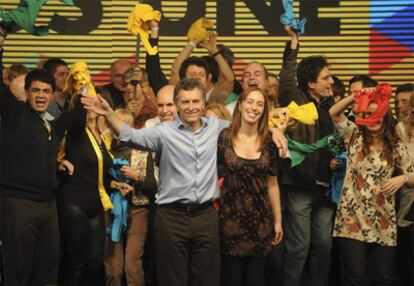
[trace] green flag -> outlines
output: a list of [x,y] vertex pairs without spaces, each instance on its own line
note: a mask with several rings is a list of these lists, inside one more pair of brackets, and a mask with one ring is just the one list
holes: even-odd
[[328,147],[330,151],[334,154],[340,153],[344,147],[342,146],[343,144],[341,137],[339,133],[336,133],[326,136],[311,144],[306,144],[293,140],[287,135],[288,143],[288,148],[290,153],[291,161],[291,168],[301,164],[305,159],[307,154],[324,149],[324,148]]
[[[18,7],[10,11],[6,11],[0,7],[0,21],[4,26],[6,31],[12,30],[13,26],[18,26],[22,28],[28,32],[33,35],[43,36],[48,34],[48,26],[35,26],[34,24],[39,13],[42,7],[48,0],[22,0]],[[72,6],[74,5],[73,0],[59,0],[67,5]]]

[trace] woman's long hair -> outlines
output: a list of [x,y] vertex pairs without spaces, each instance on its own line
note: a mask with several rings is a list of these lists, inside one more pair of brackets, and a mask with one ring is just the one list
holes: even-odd
[[220,119],[230,121],[232,120],[232,118],[229,112],[226,108],[225,105],[215,102],[211,103],[209,103],[206,107],[204,111],[204,117],[206,113],[209,110],[215,113]]
[[[380,137],[382,139],[383,149],[381,154],[381,158],[386,160],[389,165],[393,165],[394,159],[394,151],[398,142],[398,138],[396,131],[396,122],[389,109],[383,119],[382,133]],[[366,157],[370,152],[370,148],[373,144],[373,140],[374,138],[371,132],[365,127],[361,127],[362,133],[363,144],[362,151]]]
[[407,108],[403,110],[400,111],[400,118],[406,131],[407,136],[411,138],[414,137],[414,92],[412,92],[409,104]]
[[256,87],[252,87],[243,91],[240,95],[236,104],[233,115],[231,127],[230,128],[232,136],[231,138],[233,145],[241,127],[242,119],[241,113],[239,109],[241,103],[245,101],[250,93],[255,91],[259,91],[263,95],[264,101],[264,108],[263,113],[260,118],[258,124],[258,137],[260,141],[261,150],[265,147],[269,140],[268,117],[269,119],[268,103],[267,96],[263,91]]

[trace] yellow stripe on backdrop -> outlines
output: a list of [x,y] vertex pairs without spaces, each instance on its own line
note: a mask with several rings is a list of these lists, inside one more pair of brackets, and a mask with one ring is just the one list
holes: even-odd
[[[105,0],[77,0],[74,7],[63,6],[58,0],[50,0],[43,8],[38,18],[37,24],[49,25],[54,17],[58,16],[74,23],[82,17],[89,17],[94,14],[85,15],[81,7],[87,4],[102,8],[102,16],[92,29],[83,35],[74,30],[69,34],[51,29],[48,37],[37,37],[29,35],[23,31],[9,35],[5,45],[4,62],[6,66],[18,62],[33,67],[41,60],[50,57],[60,57],[70,63],[80,59],[87,62],[98,84],[101,84],[108,80],[108,68],[113,60],[119,58],[134,58],[136,38],[127,32],[126,27],[127,18],[132,8],[139,1]],[[392,62],[396,54],[401,53],[401,47],[389,45],[389,43],[380,39],[372,40],[370,27],[373,2],[367,1],[334,0],[329,1],[306,1],[316,3],[315,17],[319,20],[337,20],[339,27],[338,34],[316,34],[309,30],[310,23],[307,24],[307,35],[301,38],[300,58],[315,54],[325,55],[332,65],[332,72],[346,82],[355,74],[367,74],[371,71],[375,72],[374,78],[380,81],[388,81],[394,86],[407,82],[414,82],[414,65],[413,54],[403,50],[405,58]],[[218,36],[218,41],[231,47],[237,59],[235,67],[236,76],[239,76],[245,63],[256,59],[266,65],[271,72],[278,73],[281,65],[283,48],[287,39],[281,32],[277,35],[271,34],[263,25],[256,13],[246,1],[234,1],[234,12],[229,16],[234,19],[234,35]],[[178,21],[187,15],[189,3],[197,1],[201,4],[205,4],[205,16],[215,22],[219,21],[218,13],[223,0],[155,1],[145,1],[145,3],[160,3],[164,21],[174,19]],[[185,44],[185,35],[191,23],[186,28],[171,35],[166,35],[165,31],[160,30],[160,54],[162,66],[167,75],[174,58]],[[21,0],[2,0],[0,5],[6,10],[15,8]],[[254,2],[265,2],[264,9],[273,9],[279,0],[268,1],[256,0]],[[298,17],[305,1],[294,1],[294,11]],[[389,49],[382,50],[372,53],[372,47],[385,47]],[[141,48],[140,61],[144,66],[145,56]],[[206,51],[197,49],[194,55],[203,55]],[[279,20],[276,16],[273,21],[275,26],[280,26]],[[380,1],[375,1],[377,7],[381,6]],[[410,1],[395,1],[403,4]],[[371,66],[373,59],[377,65]]]

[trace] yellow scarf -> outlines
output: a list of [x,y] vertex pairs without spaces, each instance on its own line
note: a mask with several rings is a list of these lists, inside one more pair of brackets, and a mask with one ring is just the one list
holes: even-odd
[[[99,193],[102,205],[105,211],[114,208],[104,186],[103,179],[103,160],[102,153],[91,131],[86,127],[85,130],[96,154],[98,161],[98,185]],[[106,134],[101,136],[109,155],[113,158],[112,152],[111,154],[110,149],[112,138],[112,134]],[[61,142],[61,147],[59,151],[57,161],[62,162],[65,157],[66,135]]]
[[[94,137],[91,131],[86,126],[85,130],[96,154],[98,161],[98,185],[99,193],[102,205],[105,211],[106,211],[113,208],[113,205],[105,189],[103,181],[103,158],[102,153],[99,146]],[[107,145],[107,140],[106,140],[101,136],[102,140],[105,145],[106,149],[109,150],[109,149]],[[108,152],[112,158],[113,157],[111,153],[108,151]]]

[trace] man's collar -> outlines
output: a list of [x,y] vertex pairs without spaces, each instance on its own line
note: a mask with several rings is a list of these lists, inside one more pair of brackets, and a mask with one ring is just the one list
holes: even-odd
[[310,101],[314,103],[316,107],[319,107],[327,104],[328,105],[332,105],[333,103],[333,97],[331,96],[323,97],[325,96],[320,96],[320,99],[318,100],[314,97],[308,92],[306,92],[306,95]]
[[52,122],[55,118],[47,111],[46,111],[42,113],[38,113],[41,118],[50,122],[51,120]]
[[[180,117],[178,113],[177,115],[173,121],[175,126],[180,129],[186,129],[184,128],[191,129],[189,126],[182,122],[181,118]],[[207,126],[209,121],[209,118],[207,117],[201,117],[201,127],[203,128]]]
[[46,111],[42,113],[38,112],[35,110],[33,108],[29,103],[27,100],[25,103],[25,105],[26,103],[29,109],[30,110],[38,115],[41,119],[49,121],[53,121],[55,119],[54,116],[53,116],[47,111]]

